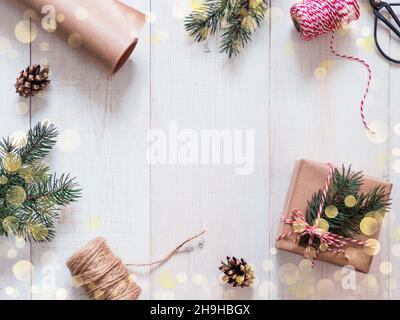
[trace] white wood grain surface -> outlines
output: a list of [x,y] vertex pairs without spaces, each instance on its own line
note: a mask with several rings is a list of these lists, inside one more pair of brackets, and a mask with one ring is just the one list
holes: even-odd
[[[333,299],[400,298],[400,219],[395,217],[400,208],[397,193],[400,169],[399,68],[390,64],[376,52],[370,33],[373,28],[373,17],[367,0],[362,1],[361,19],[337,35],[336,47],[340,52],[364,57],[372,66],[374,80],[365,113],[377,135],[373,138],[367,136],[360,122],[359,103],[368,74],[362,65],[334,57],[329,52],[329,35],[307,42],[301,40],[294,29],[288,12],[292,2],[272,0],[265,20],[252,41],[240,56],[230,60],[218,53],[218,41],[216,37],[203,44],[193,44],[184,31],[183,18],[198,2],[194,0],[129,0],[125,2],[150,15],[131,60],[114,76],[108,76],[80,51],[69,47],[52,34],[39,29],[38,36],[31,45],[19,43],[14,34],[15,25],[24,18],[23,13],[3,0],[0,4],[0,69],[2,73],[0,92],[2,103],[0,122],[0,136],[18,134],[37,122],[45,120],[55,123],[60,131],[59,143],[49,159],[52,168],[59,172],[70,172],[77,177],[84,191],[80,202],[63,210],[54,242],[45,245],[25,244],[13,238],[2,238],[0,242],[0,299],[87,299],[81,289],[75,288],[65,262],[72,253],[96,236],[104,236],[113,250],[127,263],[140,263],[158,260],[183,240],[205,229],[206,235],[192,243],[192,251],[180,254],[158,268],[133,268],[132,272],[143,291],[140,299]],[[356,289],[346,289],[341,286],[342,268],[320,262],[311,272],[300,256],[275,251],[277,227],[295,159],[300,158],[349,164],[372,175],[394,182],[393,209],[385,221],[381,237],[382,251],[374,259],[370,275],[356,274]],[[233,129],[254,130],[255,140],[254,172],[250,175],[236,176],[234,165],[215,165],[149,164],[145,156],[148,150],[147,135],[150,129],[168,130],[172,123],[180,129]],[[52,84],[44,94],[29,101],[19,100],[13,89],[13,80],[30,60],[34,63],[49,63],[52,70]],[[256,283],[252,289],[231,289],[220,282],[219,262],[229,254],[247,259],[256,269]],[[35,268],[21,281],[16,278],[12,268],[21,260],[30,261]],[[381,42],[394,53],[400,53],[397,41],[382,31]]]

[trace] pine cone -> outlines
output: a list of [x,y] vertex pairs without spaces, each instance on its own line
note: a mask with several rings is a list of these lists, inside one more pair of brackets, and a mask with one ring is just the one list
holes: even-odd
[[224,273],[222,280],[227,283],[232,285],[234,287],[240,286],[241,287],[249,287],[253,284],[254,278],[254,273],[251,268],[244,259],[238,259],[234,257],[227,257],[227,264],[221,261],[222,265],[219,269]]
[[15,86],[17,94],[26,98],[31,97],[35,95],[47,87],[50,82],[48,79],[49,75],[49,67],[45,66],[42,70],[40,65],[35,64],[28,67],[23,71],[22,70],[17,80]]

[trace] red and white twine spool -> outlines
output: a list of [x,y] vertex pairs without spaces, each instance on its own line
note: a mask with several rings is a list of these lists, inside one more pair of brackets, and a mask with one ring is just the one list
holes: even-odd
[[330,46],[331,52],[336,56],[361,63],[365,66],[368,72],[368,79],[364,93],[360,103],[360,108],[361,118],[364,126],[370,133],[374,133],[369,127],[364,114],[364,106],[368,95],[372,77],[371,67],[366,61],[358,57],[338,53],[334,48],[334,31],[340,28],[344,25],[352,22],[356,20],[360,17],[360,8],[358,0],[304,0],[304,2],[295,4],[291,7],[290,11],[291,17],[296,28],[302,38],[307,41],[311,40],[321,35],[331,32],[332,36]]

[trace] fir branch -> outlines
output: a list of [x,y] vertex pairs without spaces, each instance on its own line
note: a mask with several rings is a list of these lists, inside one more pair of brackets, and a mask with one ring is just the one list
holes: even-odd
[[269,5],[267,0],[206,0],[200,9],[189,14],[185,21],[185,28],[189,35],[193,37],[196,42],[200,42],[206,40],[209,35],[214,35],[218,28],[222,28],[223,32],[220,53],[227,53],[230,58],[234,55],[239,54],[240,50],[245,47],[247,43],[251,41],[251,37],[254,31],[259,28]]
[[267,9],[267,1],[255,0],[256,5],[251,5],[252,2],[248,0],[237,0],[231,14],[227,18],[227,27],[223,28],[224,32],[222,36],[221,53],[227,53],[230,58],[234,55],[238,55],[241,49],[245,47],[247,43],[251,41],[251,37],[254,31],[259,28]]
[[[363,182],[363,176],[362,172],[352,172],[350,166],[347,170],[343,165],[341,172],[337,169],[334,170],[333,176],[321,217],[329,221],[329,231],[338,235],[345,237],[353,238],[361,234],[360,227],[360,223],[367,213],[372,212],[379,212],[386,213],[391,205],[389,195],[383,186],[379,186],[374,188],[365,194],[360,192]],[[306,212],[306,220],[309,225],[314,225],[316,220],[319,207],[322,196],[322,190],[318,190],[312,197],[308,204]],[[331,205],[335,206],[338,210],[338,215],[334,218],[328,218],[325,214],[325,208]],[[357,201],[354,207],[347,207],[344,202],[345,198],[350,195],[354,196]],[[299,245],[304,246],[308,246],[309,236],[304,236],[300,238]],[[317,249],[319,245],[319,240],[316,237],[313,244]]]
[[70,174],[63,174],[58,178],[56,174],[52,175],[45,181],[32,185],[29,191],[30,196],[28,198],[29,201],[36,201],[46,199],[44,200],[50,201],[56,205],[63,206],[76,201],[80,196],[81,190],[77,189],[78,185],[75,178],[70,178]]
[[20,148],[19,154],[24,164],[32,164],[33,162],[41,160],[47,156],[57,141],[54,139],[58,136],[58,132],[53,124],[44,124],[38,123],[34,128],[29,130],[26,145]]
[[231,0],[206,0],[198,10],[191,12],[185,20],[185,28],[190,36],[194,37],[195,41],[198,42],[204,41],[208,35],[213,35],[216,31],[230,6],[231,6]]
[[[5,138],[1,141],[0,142],[0,155],[3,159],[7,153],[11,153],[15,151],[16,149],[16,147],[12,145],[12,144],[9,138]],[[0,165],[2,166],[2,162]]]
[[[13,234],[27,240],[41,242],[52,240],[55,235],[55,222],[59,215],[60,207],[74,202],[80,197],[81,193],[75,178],[71,178],[69,174],[51,174],[48,166],[41,160],[48,155],[56,142],[57,131],[54,125],[43,125],[39,123],[28,133],[26,145],[20,148],[14,147],[9,139],[4,139],[0,144],[0,175],[3,179],[0,185],[0,235],[6,236]],[[14,163],[14,167],[10,171],[10,152],[18,157],[19,161]],[[7,166],[3,166],[4,159],[8,159]]]

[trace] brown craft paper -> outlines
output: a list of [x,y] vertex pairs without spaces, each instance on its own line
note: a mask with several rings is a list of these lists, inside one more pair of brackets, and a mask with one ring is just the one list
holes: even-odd
[[[71,34],[75,38],[75,42],[81,43],[81,47],[85,50],[106,68],[109,73],[116,73],[127,60],[133,51],[138,41],[138,33],[145,22],[145,15],[117,0],[10,0],[11,2],[34,10],[39,19],[45,16],[42,13],[42,8],[49,5],[54,6],[57,16],[63,15],[64,18],[62,22],[57,22],[57,28],[56,32],[66,41],[71,40]],[[83,10],[89,14],[79,20],[79,10]]]
[[[298,209],[305,215],[308,201],[312,198],[313,194],[319,190],[323,189],[329,170],[327,164],[306,160],[301,160],[296,162],[291,182],[284,207],[283,213],[290,217],[294,208]],[[348,245],[346,250],[349,260],[340,254],[336,255],[330,252],[325,252],[319,253],[317,259],[323,261],[342,266],[351,265],[358,271],[368,273],[370,268],[373,257],[365,253],[362,246]],[[360,190],[365,193],[377,186],[384,186],[386,193],[390,194],[392,188],[392,184],[376,178],[364,176],[364,183]],[[304,255],[304,248],[294,243],[295,235],[293,235],[277,242],[277,248],[294,253]],[[279,228],[279,235],[283,235],[293,230],[291,225],[285,224],[282,221]],[[368,237],[378,239],[380,230],[372,237]],[[368,238],[360,236],[360,239],[366,240]]]

